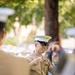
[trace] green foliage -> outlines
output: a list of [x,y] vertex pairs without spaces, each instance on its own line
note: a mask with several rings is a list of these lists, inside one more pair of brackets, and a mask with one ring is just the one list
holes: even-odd
[[[44,1],[46,0],[0,0],[0,7],[9,7],[14,9],[15,10],[15,14],[12,16],[10,16],[7,22],[7,27],[5,28],[9,31],[12,26],[13,28],[13,22],[15,22],[15,18],[18,17],[19,19],[20,25],[29,25],[27,24],[32,23],[32,18],[35,13],[36,25],[40,25],[40,23],[42,19],[43,16],[44,18]],[[64,33],[64,30],[68,27],[74,27],[75,23],[75,0],[59,0],[59,18],[60,32],[63,33]]]
[[59,0],[59,18],[60,28],[60,32],[64,34],[64,30],[68,27],[75,27],[75,0]]
[[12,44],[10,45],[16,45],[16,41],[15,37],[11,37],[13,38],[4,38],[3,42],[8,45]]
[[16,0],[0,0],[0,7],[9,7],[14,9],[15,10],[15,14],[12,16],[10,16],[7,22],[7,28],[6,26],[7,30],[11,30],[9,29],[14,26],[12,26],[13,24],[14,21],[15,23],[15,18],[18,17],[19,19],[20,25],[29,25],[27,24],[32,23],[32,18],[35,12],[36,18],[35,17],[36,21],[36,25],[38,25],[41,21],[43,16],[44,16],[43,12],[44,14],[44,9],[43,4],[44,6],[44,0],[18,0],[20,1]]

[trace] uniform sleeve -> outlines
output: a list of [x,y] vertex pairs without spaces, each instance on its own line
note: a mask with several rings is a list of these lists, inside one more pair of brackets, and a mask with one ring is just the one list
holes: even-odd
[[29,63],[33,60],[32,56],[30,55],[29,55],[25,57]]
[[30,66],[28,62],[25,58],[16,57],[14,60],[14,63],[13,63],[15,67],[16,68],[12,68],[15,69],[13,71],[13,75],[29,75],[30,70]]
[[53,67],[51,63],[48,58],[44,57],[42,57],[42,68],[44,71],[45,72],[51,71]]
[[49,60],[48,61],[48,65],[49,63],[48,69],[49,71],[53,69],[53,66]]
[[30,66],[28,62],[25,58],[19,57],[14,56],[3,51],[0,51],[0,60],[1,58],[0,65],[0,75],[29,75],[30,70]]

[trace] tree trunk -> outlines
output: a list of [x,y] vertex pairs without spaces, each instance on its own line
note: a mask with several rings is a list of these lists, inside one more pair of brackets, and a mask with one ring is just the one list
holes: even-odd
[[45,0],[45,35],[52,36],[53,39],[57,38],[58,40],[59,38],[59,30],[58,17],[58,0]]

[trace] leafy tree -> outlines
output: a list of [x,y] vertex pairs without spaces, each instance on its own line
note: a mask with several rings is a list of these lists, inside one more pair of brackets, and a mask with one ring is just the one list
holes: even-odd
[[[74,22],[75,14],[74,15],[75,11],[74,8],[75,10],[75,3],[74,5],[75,0],[58,0],[60,1],[56,0],[45,0],[45,34],[48,35],[52,36],[54,38],[52,39],[58,38],[58,40],[60,35],[58,34],[63,33],[64,35],[64,30],[68,27],[75,27],[75,20]],[[60,26],[60,31],[59,29]]]
[[44,10],[43,3],[44,5],[44,0],[24,0],[26,1],[22,0],[17,1],[19,0],[0,0],[0,7],[9,7],[14,9],[15,10],[15,14],[14,15],[9,17],[7,24],[7,28],[6,26],[7,30],[11,29],[9,28],[14,26],[12,25],[14,21],[15,23],[15,18],[18,17],[19,19],[20,25],[29,25],[27,24],[32,23],[32,18],[34,14],[36,15],[35,20],[36,18],[36,25],[39,25],[41,21],[43,16],[44,16]]
[[45,34],[51,36],[52,36],[53,39],[58,38],[59,38],[59,30],[58,17],[58,0],[45,0]]
[[[45,0],[4,0],[0,0],[0,7],[9,7],[14,9],[15,10],[15,14],[14,15],[9,17],[7,24],[7,30],[10,30],[11,27],[13,27],[13,23],[15,22],[15,18],[18,17],[19,19],[20,25],[29,25],[27,24],[32,23],[32,18],[35,14],[35,17],[36,25],[40,25],[41,19],[42,21],[42,17],[44,17],[44,4]],[[75,9],[74,11],[75,7],[75,0],[58,0],[58,2],[54,0],[50,0],[50,2],[53,1],[54,3],[54,1],[58,3],[58,7],[57,11],[58,9],[58,20],[61,34],[62,33],[64,33],[64,30],[68,27],[75,27]],[[53,36],[56,36],[56,37],[59,35],[53,35],[53,34],[54,28],[53,29],[53,30],[51,29],[52,27],[49,29],[52,31],[48,31],[51,32],[49,34]],[[49,4],[49,7],[53,6],[51,5],[56,5],[56,8],[57,6],[57,5],[53,3],[54,4]],[[55,31],[57,32],[54,32],[55,33],[59,32],[59,30]],[[47,30],[45,27],[45,32]],[[56,10],[54,7],[55,10],[54,11]],[[50,14],[52,13],[48,13]],[[51,23],[53,23],[52,21]],[[49,0],[46,0],[47,1]],[[54,16],[53,14],[55,13],[52,14]]]
[[74,11],[75,7],[75,0],[59,0],[59,20],[60,28],[60,32],[64,34],[64,30],[68,27],[75,27],[75,9]]

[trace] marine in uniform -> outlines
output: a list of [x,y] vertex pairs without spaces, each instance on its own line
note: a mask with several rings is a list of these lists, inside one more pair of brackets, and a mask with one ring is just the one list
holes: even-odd
[[8,16],[14,14],[14,10],[9,8],[0,8],[0,75],[29,75],[30,66],[29,66],[28,62],[25,58],[14,56],[6,52],[1,49],[2,41],[3,37],[4,39],[5,33],[5,24],[7,20]]
[[30,75],[47,75],[45,74],[53,68],[53,67],[48,59],[44,56],[41,54],[44,53],[47,49],[47,44],[49,39],[51,39],[51,37],[49,36],[36,36],[34,37],[35,39],[35,44],[34,42],[35,47],[35,51],[28,56],[26,56],[26,58],[28,61],[31,67],[30,68]]

